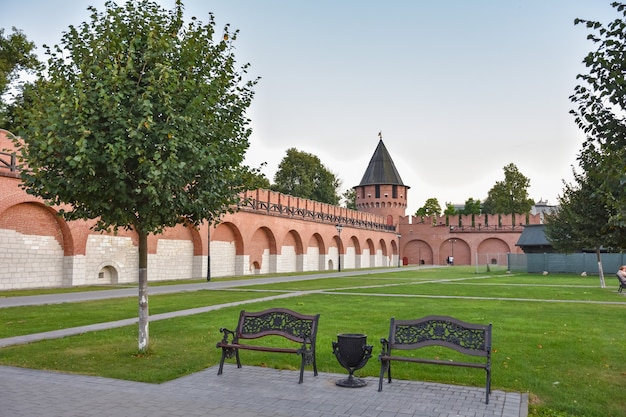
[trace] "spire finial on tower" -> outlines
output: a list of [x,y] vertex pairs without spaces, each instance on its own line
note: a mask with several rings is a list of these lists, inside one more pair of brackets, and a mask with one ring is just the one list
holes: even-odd
[[382,131],[379,131],[378,135],[380,140],[382,140]]

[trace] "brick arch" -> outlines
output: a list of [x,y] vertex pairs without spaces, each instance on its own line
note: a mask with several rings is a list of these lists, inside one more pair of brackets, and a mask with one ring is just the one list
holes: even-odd
[[244,251],[243,239],[240,231],[234,223],[230,222],[223,222],[218,224],[214,229],[210,231],[211,235],[211,241],[221,241],[225,242],[234,243],[235,247],[235,255],[243,255]]
[[504,262],[504,254],[510,253],[511,249],[508,244],[504,240],[494,237],[489,237],[480,242],[477,248],[477,262],[480,264],[491,264]]
[[292,229],[288,231],[283,241],[283,246],[293,246],[295,250],[296,255],[303,255],[303,245],[302,238],[297,230]]
[[[264,273],[271,273],[276,272],[275,260],[277,252],[277,248],[276,239],[273,232],[267,227],[262,226],[255,230],[250,241],[249,246],[247,251],[249,255],[249,261],[250,265],[254,265],[255,263],[260,266],[260,270]],[[263,261],[265,257],[269,264],[267,266]],[[270,258],[266,258],[268,254]]]
[[321,235],[317,232],[312,234],[308,241],[307,245],[306,254],[307,254],[304,269],[308,271],[317,271],[323,269],[320,267],[324,265],[323,257],[326,252],[326,246],[324,241]]
[[450,237],[442,242],[440,246],[440,258],[439,260],[440,264],[446,264],[446,260],[448,256],[454,256],[454,265],[471,265],[471,252],[469,244],[465,240],[455,237]]
[[433,250],[431,246],[425,241],[420,239],[413,239],[406,243],[403,249],[403,253],[401,254],[403,258],[403,264],[426,264],[431,265],[434,263],[433,254]]
[[209,224],[210,242],[209,241],[210,264],[210,269],[212,274],[217,274],[217,276],[231,276],[243,274],[243,263],[241,260],[244,254],[244,246],[241,232],[237,226],[233,222],[225,221],[220,223],[214,228]]
[[74,240],[70,229],[66,221],[52,208],[43,204],[38,200],[28,198],[24,198],[23,201],[5,208],[0,214],[0,229],[4,229],[13,230],[24,235],[45,236],[49,236],[54,238],[62,249],[65,256],[69,256],[74,255]]
[[365,245],[370,252],[370,256],[371,255],[375,254],[375,246],[373,241],[371,240],[373,239],[368,238]]
[[303,270],[303,246],[302,239],[298,231],[291,229],[285,235],[280,249],[281,261],[279,266],[280,270],[276,272],[295,272]]
[[397,255],[398,253],[398,244],[396,240],[392,240],[390,243],[391,249],[391,253]]
[[364,253],[362,257],[362,267],[372,267],[376,266],[376,251],[374,243],[371,238],[367,238],[365,242],[364,249]]
[[312,243],[315,243],[318,248],[319,248],[321,254],[322,253],[326,253],[326,246],[324,241],[322,237],[319,233],[314,233],[309,241],[309,246],[313,246]]
[[352,236],[348,242],[348,249],[353,246],[354,250],[354,258],[349,260],[351,263],[350,267],[357,269],[361,267],[361,245],[357,236]]
[[356,236],[352,236],[350,239],[351,246],[352,245],[355,249],[355,253],[358,255],[362,254],[361,253],[361,244],[359,240]]
[[199,256],[203,255],[202,246],[202,239],[199,232],[199,229],[189,224],[179,224],[174,227],[165,228],[159,235],[150,235],[148,253],[156,253],[156,249],[158,245],[158,241],[162,239],[179,240],[191,241],[193,245],[193,256]]
[[380,249],[381,247],[381,252],[383,256],[387,256],[388,254],[388,250],[386,241],[384,239],[380,239],[379,243]]

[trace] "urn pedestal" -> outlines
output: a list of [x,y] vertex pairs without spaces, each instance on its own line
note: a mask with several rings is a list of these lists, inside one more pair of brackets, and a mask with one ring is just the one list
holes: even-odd
[[341,366],[345,368],[349,373],[348,378],[336,381],[336,385],[344,387],[356,388],[365,386],[367,382],[361,379],[355,378],[353,375],[355,371],[364,367],[371,356],[372,352],[372,345],[367,345],[366,340],[367,336],[364,334],[357,334],[348,333],[337,335],[337,342],[332,342],[333,348],[333,352]]

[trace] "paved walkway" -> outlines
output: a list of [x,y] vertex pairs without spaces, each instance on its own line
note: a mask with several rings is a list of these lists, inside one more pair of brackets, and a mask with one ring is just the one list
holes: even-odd
[[488,405],[484,401],[484,388],[468,387],[412,381],[394,381],[390,384],[386,383],[382,392],[377,392],[378,380],[372,377],[365,378],[369,385],[361,388],[343,388],[335,385],[335,380],[347,377],[341,374],[320,373],[316,378],[307,370],[303,384],[297,384],[299,371],[282,371],[259,367],[225,365],[224,374],[218,377],[216,367],[159,385],[9,367],[0,367],[0,417],[98,417],[102,416],[129,417],[149,416],[154,417],[200,416],[239,417],[358,417],[522,417],[527,415],[527,395],[493,390]]
[[[335,381],[347,375],[323,373],[316,377],[307,369],[303,384],[297,384],[298,372],[247,366],[239,370],[233,365],[225,365],[224,375],[218,377],[216,367],[162,384],[152,384],[11,367],[0,366],[0,417],[39,417],[158,416],[284,417],[526,417],[528,412],[528,394],[506,392],[495,390],[491,393],[489,405],[484,402],[484,388],[398,380],[384,386],[383,392],[377,392],[378,378],[367,377],[368,386],[361,388],[343,388],[335,385]],[[15,305],[41,304],[117,297],[136,296],[136,288],[127,289],[0,299],[0,308]],[[150,288],[150,294],[203,289],[230,288],[249,284],[320,278],[319,274],[310,276],[262,278],[251,281],[215,281],[204,283]],[[39,334],[0,340],[0,347],[73,334],[77,331],[87,331],[136,323],[136,318],[115,322]],[[151,321],[186,314],[196,314],[207,309],[192,309],[150,317]],[[297,296],[293,294],[280,294],[275,297]]]

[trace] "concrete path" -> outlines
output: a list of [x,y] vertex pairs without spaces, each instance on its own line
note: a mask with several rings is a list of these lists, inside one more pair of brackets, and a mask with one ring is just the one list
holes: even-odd
[[[335,380],[347,377],[341,374],[320,373],[316,378],[307,370],[303,384],[297,384],[298,372],[246,366],[241,369],[226,364],[223,376],[217,376],[217,367],[161,384],[152,384],[11,367],[0,366],[0,417],[78,416],[83,417],[114,416],[157,416],[287,417],[526,417],[528,413],[528,396],[524,393],[512,393],[494,390],[491,395],[489,404],[485,404],[485,388],[396,380],[391,384],[384,383],[383,392],[377,392],[378,378],[367,377],[368,386],[361,388],[343,388],[335,385]],[[0,308],[21,305],[36,305],[119,297],[137,296],[136,288],[26,297],[0,298]],[[150,294],[207,289],[233,288],[245,285],[320,278],[334,276],[338,273],[280,277],[236,281],[212,281],[206,283],[151,287]],[[137,319],[132,319],[5,339],[0,339],[0,347],[29,342],[136,323]],[[220,305],[150,316],[150,321],[183,315],[194,314],[226,306]],[[274,295],[275,298],[299,296],[305,292]],[[255,300],[227,304],[236,305]]]

